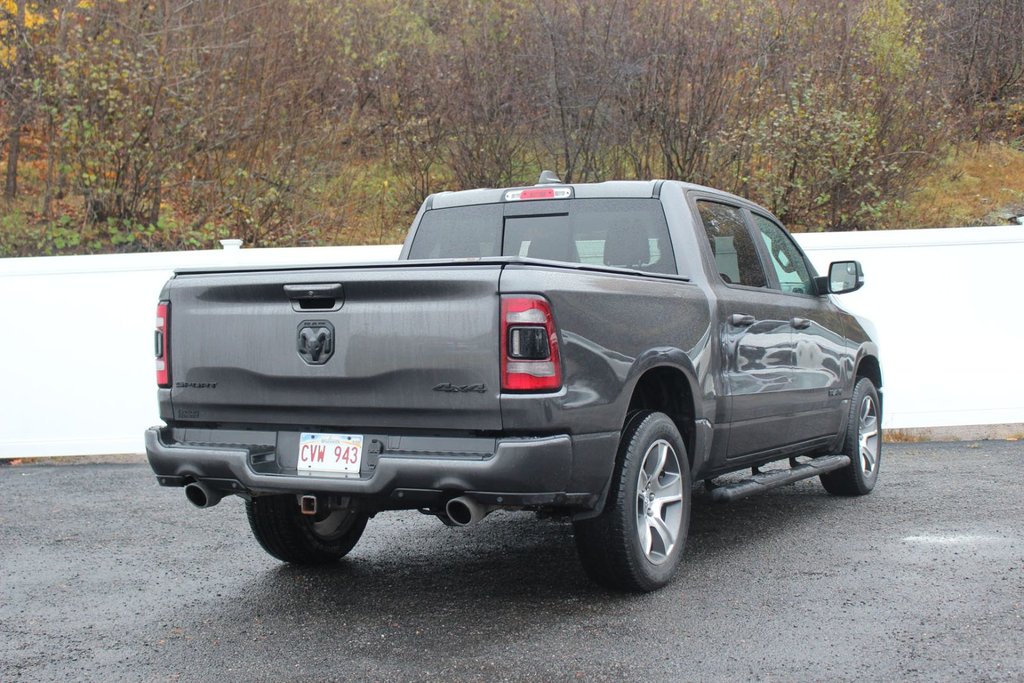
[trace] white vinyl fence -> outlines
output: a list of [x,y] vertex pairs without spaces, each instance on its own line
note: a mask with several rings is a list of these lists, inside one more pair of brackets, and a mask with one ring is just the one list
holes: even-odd
[[889,428],[915,428],[1024,423],[1024,396],[1021,391],[1024,374],[1024,321],[1021,311],[1024,289],[1024,226],[847,233],[819,233],[796,236],[818,270],[824,273],[830,260],[858,259],[864,267],[866,283],[862,290],[835,298],[851,312],[867,315],[877,327],[881,347],[885,410],[884,425]]
[[[125,255],[0,259],[0,458],[143,452],[142,430],[158,422],[153,362],[154,311],[160,288],[175,268],[228,265],[306,265],[393,260],[400,246],[255,249]],[[1024,379],[1024,317],[1021,312],[1024,272],[1024,226],[798,235],[799,240],[821,273],[831,260],[856,259],[863,263],[867,284],[861,291],[838,298],[842,306],[872,318],[881,338],[887,428],[901,428],[1024,423],[1024,400],[1018,387]]]
[[142,434],[146,427],[159,424],[153,359],[155,310],[160,290],[176,268],[238,265],[257,266],[297,264],[310,265],[395,260],[400,246],[272,249],[234,249],[194,252],[0,259],[0,458],[130,453],[144,452]]

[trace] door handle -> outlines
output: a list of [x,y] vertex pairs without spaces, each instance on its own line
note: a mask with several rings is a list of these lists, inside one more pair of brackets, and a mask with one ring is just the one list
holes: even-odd
[[756,322],[756,318],[752,315],[740,314],[731,314],[728,319],[729,324],[736,327],[747,327],[752,325]]
[[811,324],[811,320],[797,317],[793,317],[790,321],[791,326],[796,329],[805,329],[809,328]]

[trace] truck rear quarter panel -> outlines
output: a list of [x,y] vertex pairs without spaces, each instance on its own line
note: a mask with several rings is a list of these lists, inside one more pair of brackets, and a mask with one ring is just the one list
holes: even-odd
[[710,370],[711,313],[707,299],[696,285],[679,278],[664,278],[552,268],[533,265],[509,265],[503,271],[500,286],[502,294],[541,294],[550,300],[559,334],[564,376],[563,390],[550,395],[504,393],[501,402],[502,420],[506,431],[529,433],[566,433],[578,435],[621,430],[635,385],[646,370],[656,367],[673,367],[685,373],[697,399],[696,413],[703,418],[707,409],[700,387],[708,385],[707,376]]

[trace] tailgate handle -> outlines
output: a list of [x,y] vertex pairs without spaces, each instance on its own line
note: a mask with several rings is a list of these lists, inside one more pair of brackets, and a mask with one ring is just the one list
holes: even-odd
[[311,284],[290,284],[284,286],[284,292],[291,301],[295,310],[337,310],[341,308],[344,302],[344,291],[341,283],[313,283]]

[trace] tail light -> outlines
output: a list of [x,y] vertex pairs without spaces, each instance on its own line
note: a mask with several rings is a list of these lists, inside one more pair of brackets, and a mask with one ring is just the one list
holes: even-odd
[[158,387],[165,388],[170,386],[169,320],[170,306],[169,302],[161,302],[157,305],[156,314],[155,351],[156,378]]
[[554,391],[562,387],[562,371],[557,336],[549,302],[541,297],[520,297],[503,297],[501,307],[501,328],[502,342],[501,353],[502,389],[509,391]]

